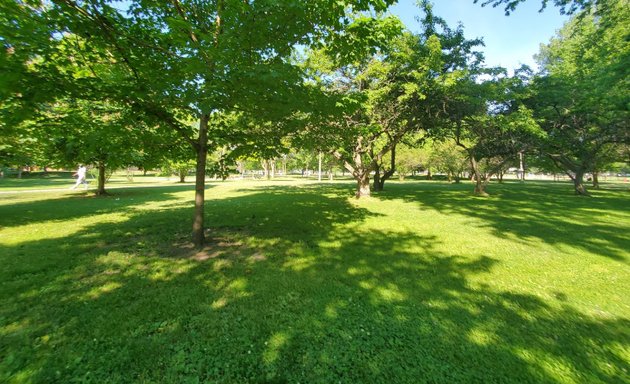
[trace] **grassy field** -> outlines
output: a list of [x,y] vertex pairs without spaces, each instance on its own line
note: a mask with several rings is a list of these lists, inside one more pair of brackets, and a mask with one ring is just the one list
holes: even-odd
[[191,185],[122,189],[103,199],[81,192],[16,193],[0,195],[0,383],[123,383],[127,382],[310,383],[491,383],[628,383],[630,379],[630,195],[627,185],[607,185],[591,198],[575,197],[569,184],[540,182],[492,184],[489,198],[472,198],[470,186],[431,182],[391,182],[383,192],[367,199],[354,200],[351,183],[248,182],[211,183],[207,190],[206,217],[210,244],[203,250],[193,250],[189,242],[193,194]]
[[[74,171],[62,172],[35,172],[32,174],[25,174],[22,178],[10,177],[0,178],[0,192],[8,190],[13,191],[17,190],[24,191],[35,191],[53,189],[67,190],[75,184],[77,178],[72,176]],[[152,174],[144,175],[140,172],[128,173],[121,172],[111,175],[106,183],[106,188],[115,188],[123,186],[142,186],[162,184],[163,185],[171,185],[176,183],[180,180],[175,176],[165,177]],[[96,175],[93,171],[88,173],[87,180],[91,189],[95,189],[97,185]],[[194,176],[188,176],[186,182],[194,182]],[[83,184],[78,188],[83,190]]]

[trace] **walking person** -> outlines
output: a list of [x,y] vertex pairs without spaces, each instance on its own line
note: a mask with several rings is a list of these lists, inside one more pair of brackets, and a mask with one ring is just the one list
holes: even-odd
[[80,184],[84,184],[84,187],[86,191],[88,188],[88,183],[86,179],[86,174],[87,170],[85,166],[81,164],[78,169],[76,173],[72,175],[77,177],[77,180],[75,184],[71,189],[73,190],[77,188]]

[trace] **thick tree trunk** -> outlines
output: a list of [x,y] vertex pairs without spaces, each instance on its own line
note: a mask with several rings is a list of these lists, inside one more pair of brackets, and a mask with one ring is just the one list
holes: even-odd
[[105,189],[105,183],[106,179],[105,172],[106,171],[105,164],[101,162],[99,162],[97,168],[98,166],[98,175],[97,188],[96,195],[103,196],[101,195],[106,195],[107,193]]
[[185,178],[188,172],[188,170],[184,171],[185,170],[180,170],[179,173],[179,177],[180,181],[178,182],[183,183],[185,183]]
[[592,184],[593,188],[598,189],[600,188],[598,177],[598,172],[593,172],[592,177]]
[[355,176],[355,178],[357,181],[357,190],[355,195],[358,199],[359,198],[372,195],[371,194],[370,187],[370,181],[369,172],[366,172],[361,175]]
[[589,194],[583,182],[584,172],[583,170],[578,170],[575,174],[573,181],[574,181],[575,194],[585,196],[589,196]]
[[195,191],[195,206],[192,232],[193,244],[200,249],[204,244],[205,240],[204,231],[204,211],[205,189],[205,173],[207,157],[207,135],[209,115],[205,114],[200,117],[199,134],[198,141],[196,146],[197,156],[196,172]]
[[22,178],[23,169],[22,166],[19,166],[18,169],[17,178],[20,179]]
[[372,187],[375,192],[381,191],[384,183],[385,182],[381,180],[380,167],[376,167],[375,170],[373,178],[373,187]]

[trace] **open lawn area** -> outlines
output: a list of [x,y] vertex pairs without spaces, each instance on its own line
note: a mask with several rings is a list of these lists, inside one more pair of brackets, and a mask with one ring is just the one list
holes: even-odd
[[490,184],[490,198],[473,198],[472,185],[409,181],[387,183],[386,190],[368,198],[354,199],[352,183],[233,181],[212,183],[206,189],[207,248],[195,251],[190,244],[193,192],[191,184],[117,190],[105,198],[71,191],[0,195],[0,383],[122,383],[129,382],[198,383],[340,383],[630,383],[630,194],[627,184],[605,185],[590,198],[574,196],[569,183],[538,182]]

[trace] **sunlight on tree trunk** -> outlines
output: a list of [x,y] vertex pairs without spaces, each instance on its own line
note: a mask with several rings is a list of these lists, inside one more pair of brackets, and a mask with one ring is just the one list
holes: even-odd
[[371,195],[370,185],[370,181],[369,172],[357,177],[357,186],[356,197],[359,198],[369,196]]

